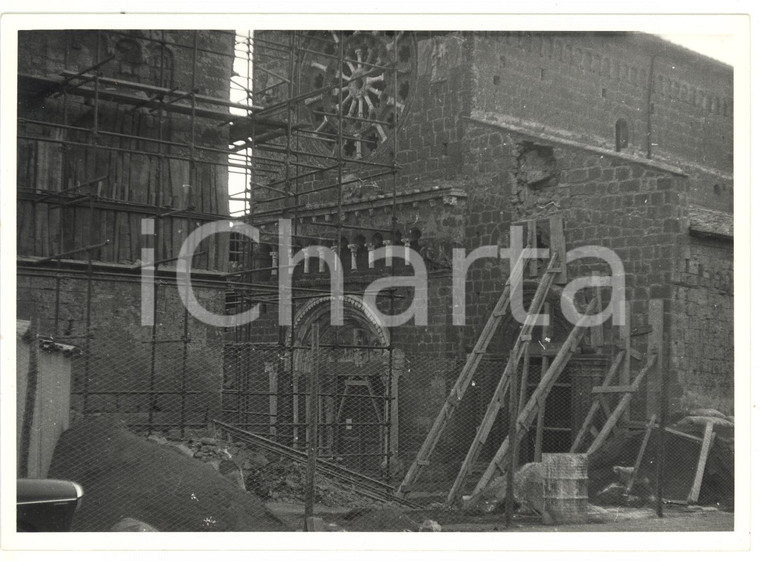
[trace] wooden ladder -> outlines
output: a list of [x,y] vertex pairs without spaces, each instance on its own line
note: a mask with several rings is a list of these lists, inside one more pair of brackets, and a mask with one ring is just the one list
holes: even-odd
[[535,326],[539,310],[542,308],[555,277],[561,270],[555,268],[558,257],[557,253],[553,253],[548,266],[540,282],[529,308],[527,321],[523,323],[509,356],[508,361],[495,390],[482,421],[447,498],[447,504],[451,505],[459,500],[459,493],[467,477],[471,472],[473,464],[477,461],[479,454],[489,435],[498,413],[502,406],[511,380],[515,377],[515,373],[520,360],[524,353],[526,346],[530,343],[532,330]]
[[[582,338],[587,328],[581,320],[573,328],[535,390],[518,415],[516,431],[514,442],[518,444],[527,432],[538,411],[540,403],[543,403],[552,387],[566,366]],[[480,495],[493,478],[497,471],[505,473],[511,455],[510,438],[506,437],[473,491],[470,501],[476,501]],[[598,297],[593,297],[587,308],[586,317],[595,312],[600,303]]]
[[494,308],[465,364],[417,454],[417,455],[395,494],[400,497],[405,497],[421,472],[424,466],[429,465],[430,457],[438,441],[454,411],[461,401],[486,351],[489,344],[507,312],[516,287],[524,272],[527,260],[527,250],[523,250],[517,263],[513,265],[510,276],[506,283],[498,301]]

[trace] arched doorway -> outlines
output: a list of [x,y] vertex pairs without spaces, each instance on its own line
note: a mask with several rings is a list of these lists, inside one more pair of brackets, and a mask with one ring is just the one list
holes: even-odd
[[388,460],[396,454],[398,434],[395,395],[398,385],[397,374],[391,366],[390,335],[371,309],[357,296],[344,297],[343,325],[332,325],[330,319],[331,297],[326,296],[307,301],[296,314],[292,331],[288,335],[288,343],[293,342],[292,424],[294,442],[306,444],[307,440],[307,425],[312,406],[308,394],[309,381],[314,371],[314,357],[311,348],[311,334],[314,326],[319,324],[320,342],[318,371],[319,381],[319,397],[317,405],[319,456],[369,475],[381,476]]

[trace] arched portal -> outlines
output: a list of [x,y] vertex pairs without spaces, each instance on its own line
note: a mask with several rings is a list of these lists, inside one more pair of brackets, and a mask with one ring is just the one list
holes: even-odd
[[326,296],[307,301],[296,314],[288,340],[294,347],[292,386],[293,439],[297,443],[306,443],[308,422],[312,406],[308,395],[309,377],[313,375],[315,362],[311,344],[311,334],[315,325],[319,325],[320,339],[319,357],[318,444],[319,455],[370,475],[382,476],[383,469],[396,454],[397,444],[397,409],[394,396],[398,385],[397,375],[391,366],[390,335],[377,316],[360,298],[353,296],[344,297],[343,325],[332,325],[330,309],[333,298]]

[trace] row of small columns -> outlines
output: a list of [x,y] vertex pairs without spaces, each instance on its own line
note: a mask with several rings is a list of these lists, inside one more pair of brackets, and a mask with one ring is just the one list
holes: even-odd
[[[351,270],[358,270],[357,253],[360,246],[359,244],[352,243],[345,246],[349,249],[351,257]],[[322,273],[326,272],[326,247],[318,247],[319,267],[318,271]],[[376,246],[372,243],[367,243],[363,245],[368,249],[368,268],[371,269],[375,268],[375,263],[373,259]],[[279,251],[271,251],[272,265],[271,274],[273,277],[277,275],[279,260]],[[401,241],[404,246],[404,259],[407,264],[410,260],[411,238],[402,238]],[[335,265],[336,269],[339,258],[338,251],[338,246],[334,245],[331,248],[334,254]],[[385,267],[391,267],[392,263],[392,256],[389,251],[385,256]],[[310,274],[310,259],[303,260],[305,274]],[[387,248],[394,244],[392,240],[383,240],[382,244]]]

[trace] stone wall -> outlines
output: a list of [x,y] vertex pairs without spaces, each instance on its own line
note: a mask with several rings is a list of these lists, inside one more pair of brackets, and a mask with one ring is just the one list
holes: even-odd
[[622,118],[628,122],[629,144],[623,151],[647,153],[647,102],[650,97],[650,70],[654,73],[651,92],[652,153],[654,157],[694,163],[729,172],[732,168],[733,77],[731,68],[656,38],[634,34],[612,33],[568,33],[494,32],[475,33],[474,60],[476,69],[473,108],[507,114],[523,121],[564,131],[599,146],[615,149],[615,123]]
[[[81,353],[72,358],[72,407],[80,412],[83,408],[83,393],[87,387],[88,396],[87,411],[93,413],[118,411],[134,415],[133,422],[144,422],[147,418],[152,360],[151,327],[141,325],[141,286],[138,278],[98,275],[92,284],[89,356],[86,352],[87,281],[82,274],[56,280],[54,276],[22,271],[17,278],[17,299],[18,317],[24,319],[36,318],[40,337],[57,337],[76,346]],[[188,344],[184,388],[193,393],[186,398],[187,421],[199,424],[218,411],[222,371],[222,351],[226,335],[224,331],[201,323],[190,316],[188,322]],[[183,363],[184,309],[172,278],[159,281],[156,295],[157,315],[154,379],[154,390],[179,393],[183,386]],[[157,422],[178,423],[181,407],[179,394],[157,396],[153,407]],[[216,313],[224,313],[224,291],[199,284],[194,292],[201,305]],[[55,310],[58,293],[58,333],[55,332]],[[128,392],[119,397],[109,392]]]
[[734,404],[734,333],[733,246],[731,242],[703,237],[687,236],[682,240],[673,281],[672,364],[684,393],[680,404],[684,409],[695,408],[714,408],[732,415]]

